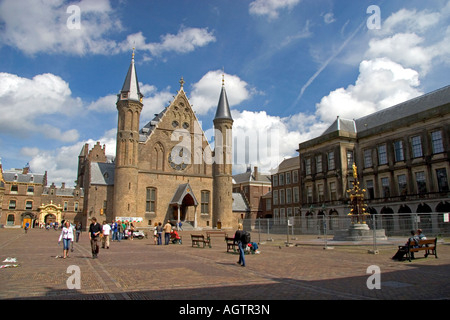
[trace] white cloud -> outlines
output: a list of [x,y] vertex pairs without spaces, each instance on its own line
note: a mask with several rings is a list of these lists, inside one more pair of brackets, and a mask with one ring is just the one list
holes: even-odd
[[360,64],[358,77],[354,84],[349,85],[345,88],[338,88],[322,98],[320,102],[316,104],[316,115],[318,119],[328,123],[335,120],[338,115],[344,118],[355,119],[413,98],[424,93],[420,88],[420,80],[428,75],[432,69],[436,67],[436,63],[450,63],[449,55],[450,51],[450,27],[448,27],[448,18],[450,14],[450,2],[444,7],[434,11],[426,10],[421,11],[402,9],[392,14],[383,22],[380,30],[374,30],[367,32],[372,37],[369,41],[369,46],[364,55],[365,59]]
[[66,12],[69,5],[62,0],[47,1],[43,0],[23,0],[19,1],[5,0],[0,5],[0,21],[3,25],[0,34],[0,38],[3,43],[17,48],[27,54],[32,55],[40,52],[53,53],[65,53],[79,55],[83,55],[89,52],[100,54],[111,51],[115,46],[114,41],[105,39],[106,35],[113,30],[117,31],[122,29],[119,19],[115,17],[108,0],[92,1],[83,1],[74,4],[80,7],[80,29],[72,29],[67,26],[71,24],[71,14]]
[[403,30],[407,30],[410,32],[415,32],[422,33],[426,31],[430,28],[438,23],[441,18],[441,13],[437,12],[430,12],[427,10],[417,12],[416,8],[412,10],[402,9],[392,14],[383,22],[382,27],[379,31],[382,35],[387,35],[392,34],[396,32],[402,32]]
[[371,39],[369,43],[369,49],[366,55],[370,58],[381,57],[387,57],[407,67],[413,67],[420,68],[424,74],[429,70],[432,58],[427,49],[421,46],[424,40],[423,38],[413,33],[399,33],[390,37],[379,39]]
[[[116,54],[129,51],[134,47],[140,50],[149,52],[153,56],[159,56],[166,52],[187,53],[204,46],[216,40],[212,32],[205,28],[191,28],[181,27],[177,34],[166,34],[161,37],[161,42],[147,43],[143,34],[139,32],[128,35],[126,39],[120,42],[112,39],[110,34],[116,34],[124,29],[116,11],[111,6],[109,0],[85,0],[71,4],[79,7],[79,28],[73,28],[74,16],[73,12],[66,13],[69,6],[64,0],[23,0],[19,1],[11,0],[4,0],[0,5],[0,23],[2,27],[0,31],[0,43],[14,47],[29,55],[33,55],[41,52],[50,53],[61,53],[81,56],[89,53],[105,55]],[[152,58],[145,56],[147,60]]]
[[89,111],[104,112],[114,112],[116,109],[117,95],[113,94],[112,94],[102,97],[101,97],[95,101],[90,103],[87,108]]
[[[204,115],[210,110],[216,108],[219,100],[223,72],[220,70],[208,71],[197,83],[193,84],[193,89],[191,93],[190,101],[193,106],[193,109],[200,115]],[[252,94],[255,94],[255,90],[249,87],[248,83],[247,83],[235,75],[224,74],[225,86],[230,107],[241,103],[241,102],[250,98]]]
[[105,154],[110,157],[115,157],[116,139],[116,130],[115,128],[105,132],[104,136],[97,140],[90,139],[85,141],[80,141],[73,144],[50,150],[46,150],[35,148],[22,148],[20,154],[31,157],[30,166],[32,171],[42,173],[46,171],[48,172],[48,182],[59,185],[65,181],[67,186],[72,186],[77,176],[78,162],[78,156],[84,145],[88,142],[90,150],[99,141],[102,146],[106,145]]
[[425,76],[433,67],[437,61],[447,63],[450,50],[450,34],[448,24],[448,20],[450,17],[450,1],[443,7],[434,9],[435,11],[427,9],[420,11],[413,9],[402,9],[390,15],[382,24],[381,29],[371,32],[373,36],[369,43],[369,48],[366,53],[366,57],[371,58],[386,57],[406,67],[415,68],[420,72],[421,76]]
[[381,58],[372,60],[365,60],[360,63],[360,73],[355,83],[345,88],[339,88],[333,91],[328,95],[322,98],[320,102],[316,105],[316,115],[323,121],[330,123],[335,120],[338,115],[344,118],[351,119],[355,119],[418,96],[423,93],[418,88],[420,83],[418,73],[414,70],[405,68],[398,64],[386,58]]
[[168,106],[173,99],[174,93],[171,93],[170,89],[172,88],[168,87],[160,91],[153,85],[144,84],[140,84],[140,88],[141,92],[144,96],[143,102],[144,106],[141,113],[141,126],[145,125],[148,121],[152,120],[155,116],[155,114],[159,114],[166,106]]
[[73,98],[68,83],[58,76],[49,73],[45,74],[37,75],[31,79],[23,78],[13,74],[5,73],[0,73],[0,115],[0,131],[6,133],[20,136],[24,136],[35,133],[40,133],[50,138],[57,139],[63,141],[74,141],[78,139],[78,132],[74,129],[63,132],[52,123],[45,118],[50,115],[69,116],[77,114],[82,108],[82,101],[78,98]]
[[263,111],[257,112],[232,110],[232,114],[234,121],[233,126],[234,148],[233,171],[237,173],[245,171],[248,164],[259,167],[261,171],[269,172],[277,168],[281,161],[286,158],[296,156],[299,143],[320,135],[329,125],[319,120],[315,116],[301,113],[285,118],[270,115]]
[[[144,106],[141,112],[141,124],[154,118],[154,114],[161,112],[173,99],[174,92],[172,94],[170,87],[168,87],[160,91],[155,86],[146,84],[140,82],[139,87],[141,92],[144,96],[143,102]],[[113,113],[117,112],[116,104],[117,102],[117,94],[111,94],[100,98],[90,103],[87,107],[88,111],[103,113]]]
[[255,0],[249,4],[249,13],[253,15],[263,16],[267,16],[270,20],[278,18],[280,10],[287,9],[289,10],[299,4],[301,0]]
[[237,173],[245,171],[248,164],[259,167],[263,171],[268,171],[277,167],[280,162],[283,158],[295,155],[295,151],[298,147],[300,137],[300,133],[296,131],[289,131],[285,121],[279,117],[269,115],[264,111],[257,112],[245,111],[240,112],[233,110],[232,114],[234,122],[233,125],[233,153],[233,171]]
[[160,42],[147,43],[144,35],[140,32],[128,35],[126,40],[122,42],[119,46],[122,51],[129,51],[131,47],[136,47],[138,50],[147,51],[153,56],[160,56],[166,52],[187,53],[194,51],[198,47],[202,47],[216,40],[215,35],[206,28],[191,28],[181,27],[177,34],[166,34],[162,36]]

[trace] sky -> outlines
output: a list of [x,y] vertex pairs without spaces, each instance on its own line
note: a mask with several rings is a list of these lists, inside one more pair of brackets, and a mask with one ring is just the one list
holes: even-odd
[[[299,143],[319,136],[337,117],[354,119],[449,85],[450,63],[450,2],[438,0],[423,1],[325,0],[92,0],[73,1],[52,0],[0,0],[0,156],[3,169],[22,168],[28,164],[33,173],[48,171],[48,183],[74,185],[77,173],[78,156],[85,142],[92,146],[98,141],[106,146],[106,154],[114,157],[117,121],[116,96],[121,89],[135,48],[135,61],[141,91],[145,96],[140,122],[141,128],[170,103],[180,87],[179,80],[184,77],[184,89],[205,133],[211,141],[212,121],[219,98],[223,76],[234,122],[233,133],[235,144],[233,173],[243,172],[249,164],[265,172],[272,170],[285,158],[296,156]],[[241,137],[250,137],[249,143],[242,143]]]

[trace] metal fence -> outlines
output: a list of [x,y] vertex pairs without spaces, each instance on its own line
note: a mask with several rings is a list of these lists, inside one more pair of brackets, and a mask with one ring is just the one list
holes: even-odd
[[[244,229],[262,234],[273,235],[314,235],[321,236],[325,235],[330,236],[334,235],[339,231],[348,229],[351,224],[351,219],[349,216],[327,215],[317,215],[313,216],[308,216],[284,218],[258,219],[243,219]],[[380,214],[368,215],[366,219],[366,223],[371,230],[379,230],[383,229],[387,237],[409,236],[411,230],[422,229],[424,234],[428,237],[439,237],[450,236],[450,222],[446,222],[449,214],[441,213],[412,213],[402,214]]]

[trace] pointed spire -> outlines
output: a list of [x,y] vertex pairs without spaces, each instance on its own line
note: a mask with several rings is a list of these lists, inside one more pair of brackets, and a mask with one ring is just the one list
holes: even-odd
[[218,105],[216,113],[214,120],[219,119],[226,119],[233,120],[231,114],[225,88],[224,79],[224,74],[222,74],[222,87]]
[[184,90],[183,87],[185,82],[183,77],[182,76],[179,82],[180,84],[180,90]]
[[142,102],[143,96],[140,91],[139,86],[136,70],[134,60],[135,52],[135,48],[133,48],[132,57],[131,63],[127,73],[119,98],[119,100],[133,100]]

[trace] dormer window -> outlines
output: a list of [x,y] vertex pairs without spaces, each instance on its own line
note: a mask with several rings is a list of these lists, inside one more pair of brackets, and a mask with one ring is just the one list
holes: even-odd
[[11,185],[11,189],[10,190],[12,194],[17,194],[18,192],[18,185]]
[[127,99],[128,97],[128,93],[122,93],[121,97],[122,95],[122,99]]

